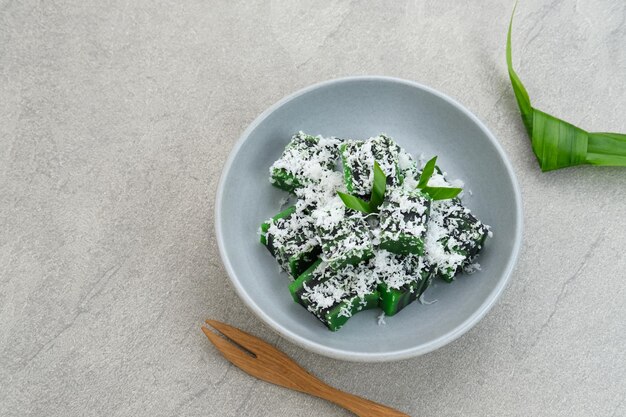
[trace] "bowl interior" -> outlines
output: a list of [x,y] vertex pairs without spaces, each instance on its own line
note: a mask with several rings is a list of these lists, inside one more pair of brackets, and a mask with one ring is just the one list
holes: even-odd
[[[486,129],[477,119],[455,102],[430,89],[411,82],[379,77],[338,79],[310,87],[281,101],[260,116],[246,131],[227,162],[218,193],[216,216],[218,241],[225,266],[240,296],[255,313],[286,338],[316,352],[336,358],[352,360],[391,360],[417,355],[434,349],[456,338],[479,320],[491,306],[504,287],[516,259],[521,233],[520,197],[516,181],[504,154]],[[492,226],[494,235],[487,243],[479,259],[482,270],[470,276],[463,275],[450,285],[436,280],[425,294],[425,299],[439,301],[430,305],[412,304],[396,316],[387,318],[384,327],[377,324],[378,309],[356,314],[339,332],[330,332],[302,307],[293,302],[288,290],[289,278],[280,273],[276,261],[258,241],[259,224],[279,211],[279,200],[287,194],[271,186],[268,180],[269,167],[278,158],[292,134],[300,130],[313,134],[351,138],[366,138],[385,132],[415,156],[422,153],[428,158],[438,154],[438,163],[453,178],[460,178],[466,183],[464,201],[483,222]]]

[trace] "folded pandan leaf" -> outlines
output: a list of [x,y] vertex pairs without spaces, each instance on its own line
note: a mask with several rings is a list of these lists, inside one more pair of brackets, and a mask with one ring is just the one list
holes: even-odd
[[346,207],[368,214],[377,212],[379,207],[383,202],[386,189],[386,175],[375,160],[373,168],[373,185],[369,202],[355,196],[338,191],[336,191]]
[[535,108],[531,104],[529,96],[523,84],[514,70],[512,65],[511,48],[511,31],[515,6],[512,14],[508,31],[506,54],[508,71],[518,106],[521,112],[522,120],[531,139],[532,148],[543,172],[577,165],[586,164],[610,166],[626,166],[626,134],[614,133],[591,133],[584,130]]
[[432,200],[442,200],[455,198],[458,194],[462,193],[462,189],[457,187],[431,187],[427,185],[430,179],[435,172],[437,155],[426,163],[419,178],[417,187],[416,188],[429,195]]

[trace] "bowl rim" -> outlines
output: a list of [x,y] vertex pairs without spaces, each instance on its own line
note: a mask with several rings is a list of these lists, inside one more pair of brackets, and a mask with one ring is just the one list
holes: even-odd
[[[237,293],[251,311],[278,334],[296,345],[315,353],[336,359],[357,362],[384,362],[406,359],[431,352],[455,340],[464,334],[480,321],[491,309],[506,287],[517,262],[522,243],[523,229],[523,209],[519,184],[511,163],[500,144],[486,126],[472,113],[460,103],[443,93],[417,82],[394,77],[365,75],[366,76],[350,76],[327,80],[307,86],[282,98],[264,111],[245,129],[232,149],[222,169],[217,189],[214,211],[216,237],[220,255],[226,271]],[[458,326],[436,339],[410,348],[394,351],[365,353],[333,348],[300,336],[284,328],[275,321],[257,305],[244,289],[237,277],[225,250],[223,242],[224,238],[222,228],[222,206],[225,178],[230,171],[235,157],[252,132],[271,114],[279,108],[298,97],[320,88],[359,81],[371,81],[400,84],[425,91],[438,97],[459,110],[471,119],[485,134],[500,156],[512,182],[515,199],[516,212],[514,246],[502,277],[477,310],[470,315]]]

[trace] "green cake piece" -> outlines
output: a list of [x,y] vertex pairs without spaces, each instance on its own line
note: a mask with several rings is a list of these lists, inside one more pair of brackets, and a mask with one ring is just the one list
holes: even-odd
[[278,222],[279,220],[290,217],[294,213],[296,209],[296,205],[294,205],[287,208],[271,218],[266,221],[262,223],[261,227],[260,242],[267,247],[270,252],[273,256],[276,256],[275,251],[274,245],[268,242],[268,231],[271,225]]
[[[420,297],[427,288],[432,278],[433,268],[427,262],[424,257],[419,257],[414,255],[410,255],[401,257],[390,255],[388,260],[389,266],[385,266],[383,270],[379,272],[382,282],[378,285],[378,289],[380,297],[379,302],[379,306],[387,316],[392,316],[396,314],[411,303]],[[397,263],[400,266],[398,271]]]
[[387,177],[387,183],[392,186],[401,184],[403,177],[401,172],[398,167],[398,156],[401,148],[388,136],[382,134],[376,137],[364,141],[354,140],[349,140],[342,143],[340,147],[345,184],[349,193],[363,197],[368,197],[371,192],[373,181],[373,167],[376,160]]
[[303,306],[323,323],[332,331],[337,331],[357,312],[377,307],[380,295],[376,287],[377,283],[369,268],[363,264],[356,266],[350,265],[338,271],[331,268],[326,262],[318,261],[308,269],[290,285],[289,289],[295,301]]
[[488,227],[471,214],[470,210],[462,205],[458,198],[456,199],[433,202],[431,209],[431,213],[426,240],[426,255],[429,262],[435,266],[437,276],[448,282],[452,281],[457,273],[471,264],[473,260],[482,248],[486,239],[491,233]]
[[293,298],[296,303],[301,303],[301,299],[302,295],[306,289],[332,277],[330,274],[325,274],[323,268],[318,268],[322,262],[321,258],[316,260],[289,285],[289,290]]
[[417,190],[410,191],[400,188],[388,190],[386,200],[381,206],[379,211],[380,227],[380,248],[399,254],[406,255],[411,254],[424,255],[424,241],[426,233],[431,201],[427,195]]
[[281,267],[294,278],[298,276],[316,260],[320,252],[320,247],[315,235],[315,228],[313,220],[306,209],[302,209],[296,205],[286,209],[262,224],[260,240],[277,260]]
[[321,178],[329,172],[334,170],[338,160],[340,140],[333,138],[324,138],[320,136],[313,136],[300,132],[295,135],[287,145],[281,157],[270,168],[270,182],[275,186],[289,192],[293,192],[304,185],[319,182]]
[[347,265],[355,265],[372,257],[374,252],[369,226],[362,213],[346,208],[340,198],[335,198],[326,206],[318,211],[316,222],[317,235],[321,243],[322,253],[322,258],[328,262],[330,268],[338,270]]

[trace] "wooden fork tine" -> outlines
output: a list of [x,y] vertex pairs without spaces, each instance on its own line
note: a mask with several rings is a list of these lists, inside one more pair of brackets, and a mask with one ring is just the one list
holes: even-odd
[[[202,329],[208,339],[212,342],[225,358],[242,370],[255,377],[271,383],[326,399],[349,410],[362,417],[410,417],[405,414],[393,409],[336,389],[324,383],[308,372],[282,352],[265,342],[240,330],[223,323],[213,320],[206,320],[207,324],[231,340],[222,337],[203,326]],[[242,349],[242,347],[255,355],[254,357]]]
[[247,372],[254,368],[254,362],[257,360],[249,354],[245,352],[239,347],[203,326],[201,329],[208,338],[222,354],[225,358],[238,367]]
[[214,320],[206,320],[206,323],[217,330],[236,343],[240,345],[256,355],[259,355],[261,352],[274,351],[278,354],[285,355],[269,344],[264,341],[227,324]]

